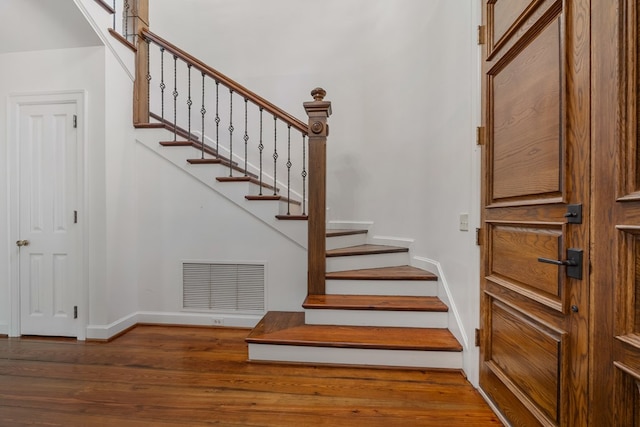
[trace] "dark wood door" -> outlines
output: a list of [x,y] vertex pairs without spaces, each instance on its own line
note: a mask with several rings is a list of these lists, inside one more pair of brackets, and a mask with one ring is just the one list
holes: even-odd
[[640,427],[640,126],[637,121],[640,117],[640,7],[637,0],[613,0],[592,3],[593,40],[592,59],[593,118],[592,122],[593,150],[593,266],[592,278],[594,307],[593,314],[592,353],[593,369],[590,373],[592,396],[592,425]]
[[[570,248],[581,250],[584,259],[589,261],[590,179],[590,19],[589,0],[483,0],[485,35],[483,70],[483,113],[485,144],[483,151],[481,329],[480,387],[513,426],[582,426],[588,423],[588,391],[589,275],[587,264],[576,268],[540,262],[539,258],[566,262]],[[582,218],[567,215],[573,208],[569,205],[581,205]]]

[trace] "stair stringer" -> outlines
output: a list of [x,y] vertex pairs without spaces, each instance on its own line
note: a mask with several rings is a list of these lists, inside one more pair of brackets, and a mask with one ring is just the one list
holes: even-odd
[[307,250],[307,221],[295,221],[279,220],[274,216],[280,213],[278,207],[280,201],[250,201],[245,198],[247,194],[252,194],[251,187],[256,185],[246,182],[223,183],[216,181],[216,177],[225,176],[223,172],[226,168],[220,165],[191,165],[186,160],[190,158],[196,158],[200,155],[199,151],[192,147],[162,147],[158,141],[168,141],[173,139],[173,134],[165,129],[135,129],[135,141],[199,181],[214,191],[303,249]]

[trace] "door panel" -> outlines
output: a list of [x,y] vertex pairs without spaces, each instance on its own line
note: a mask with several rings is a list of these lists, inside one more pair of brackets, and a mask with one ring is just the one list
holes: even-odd
[[[590,163],[589,106],[588,102],[589,70],[578,58],[589,55],[588,36],[588,0],[544,1],[484,0],[484,15],[488,37],[483,64],[483,118],[487,136],[483,154],[482,265],[480,386],[497,407],[514,426],[548,425],[565,426],[586,425],[588,413],[587,401],[589,282],[586,266],[581,266],[583,280],[567,277],[567,266],[541,263],[539,258],[565,262],[568,248],[584,249],[586,260],[589,255],[589,180]],[[566,216],[569,204],[583,204],[582,224],[569,224]]]
[[21,334],[77,336],[74,318],[74,307],[77,303],[77,293],[79,280],[77,259],[79,233],[73,212],[77,209],[78,179],[77,160],[77,137],[73,122],[77,107],[74,103],[26,105],[20,106],[19,125],[20,188],[19,225],[20,240],[27,240],[30,244],[19,247]]
[[595,344],[591,356],[594,367],[591,377],[591,387],[593,391],[593,425],[640,426],[640,126],[638,121],[640,115],[640,7],[635,0],[615,0],[610,4],[592,3],[593,37],[592,61],[594,68],[592,83],[594,113],[592,122],[594,167],[593,176],[594,223],[593,230],[594,247],[593,260],[594,305],[592,338]]

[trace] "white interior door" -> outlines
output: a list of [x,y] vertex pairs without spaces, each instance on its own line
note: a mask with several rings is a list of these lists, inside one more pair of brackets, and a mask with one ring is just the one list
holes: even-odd
[[79,188],[78,181],[78,136],[76,121],[78,105],[74,102],[64,103],[50,103],[20,106],[18,120],[19,192],[19,239],[16,243],[19,250],[20,334],[27,335],[78,336],[75,310],[79,301],[80,265],[79,261],[80,231],[77,221]]

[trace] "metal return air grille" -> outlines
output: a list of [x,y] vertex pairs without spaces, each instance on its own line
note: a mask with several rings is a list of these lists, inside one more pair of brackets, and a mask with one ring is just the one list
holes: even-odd
[[183,309],[235,312],[264,312],[264,264],[235,264],[213,263],[183,263]]

